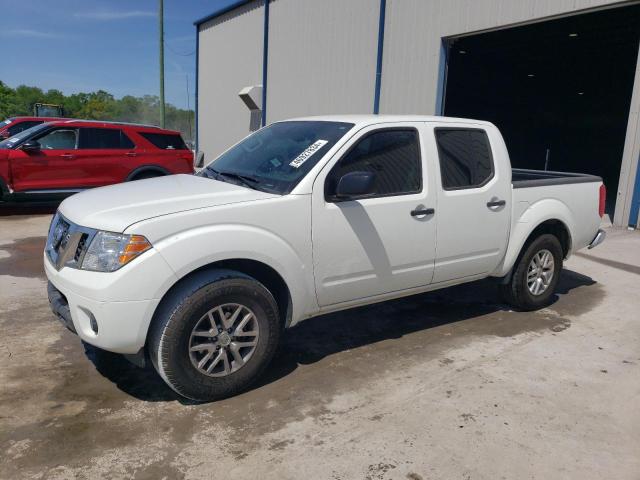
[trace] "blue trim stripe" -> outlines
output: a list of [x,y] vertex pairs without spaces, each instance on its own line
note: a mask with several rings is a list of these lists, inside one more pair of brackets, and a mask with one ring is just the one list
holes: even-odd
[[269,6],[270,0],[264,0],[264,8],[263,51],[262,93],[262,103],[261,124],[264,128],[266,124],[267,102],[267,88],[268,66],[268,50],[269,28]]
[[193,24],[197,26],[208,21],[218,17],[244,4],[248,3],[252,0],[238,0],[224,7],[219,8],[210,14],[195,21]]
[[640,212],[640,159],[639,157],[636,172],[634,188],[634,192],[632,198],[630,213],[628,221],[628,225],[637,228],[640,220],[639,216]]
[[196,55],[195,78],[195,117],[194,122],[195,130],[194,134],[195,146],[196,155],[198,151],[198,97],[199,79],[198,81],[199,73],[199,25],[196,25],[195,31],[196,33]]
[[374,102],[373,113],[378,115],[379,111],[380,95],[382,75],[383,49],[384,45],[384,32],[385,26],[386,4],[386,0],[380,0],[379,26],[378,33],[377,59],[376,68],[375,88],[374,93]]

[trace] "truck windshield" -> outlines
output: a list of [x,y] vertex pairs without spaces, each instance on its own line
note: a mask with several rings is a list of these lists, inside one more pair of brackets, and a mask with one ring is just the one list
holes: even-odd
[[346,134],[354,125],[349,123],[322,121],[286,121],[273,124],[257,131],[224,153],[202,170],[198,175],[239,184],[251,188],[281,194],[288,194],[297,184],[336,142]]
[[0,149],[9,149],[13,148],[29,138],[41,130],[47,129],[48,125],[44,123],[32,127],[22,131],[7,139],[0,142]]

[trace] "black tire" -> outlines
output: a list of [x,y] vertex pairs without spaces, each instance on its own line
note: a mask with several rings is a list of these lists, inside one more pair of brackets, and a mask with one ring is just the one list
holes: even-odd
[[153,178],[164,176],[164,174],[160,172],[154,171],[146,171],[148,172],[143,172],[138,174],[129,180],[130,181],[134,181]]
[[[175,288],[160,305],[151,325],[148,341],[149,354],[156,371],[173,390],[184,397],[198,401],[212,401],[232,396],[244,390],[259,377],[273,357],[278,345],[282,329],[277,304],[272,294],[258,281],[239,272],[228,270],[199,272]],[[229,303],[238,303],[251,309],[257,321],[259,332],[255,349],[244,365],[237,370],[220,377],[211,377],[197,369],[191,360],[189,350],[191,332],[202,317],[213,307]]]
[[[505,301],[520,310],[527,311],[536,310],[549,305],[556,288],[563,265],[563,252],[561,244],[557,237],[551,234],[544,234],[525,244],[514,266],[513,273],[509,282],[500,286],[501,293]],[[534,256],[543,250],[547,250],[552,254],[554,265],[553,275],[548,287],[542,293],[535,295],[530,291],[527,282],[527,276],[528,268]]]

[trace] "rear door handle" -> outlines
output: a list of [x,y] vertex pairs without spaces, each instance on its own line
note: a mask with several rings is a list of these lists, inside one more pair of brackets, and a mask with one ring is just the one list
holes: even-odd
[[431,208],[424,208],[420,209],[418,208],[416,209],[415,209],[410,212],[411,216],[418,216],[431,215],[435,213],[435,209]]
[[135,152],[126,152],[126,154],[125,155],[129,157],[133,157],[137,156],[137,153]]
[[66,159],[71,159],[75,158],[75,155],[71,154],[61,154],[60,157]]
[[502,206],[506,205],[506,200],[493,200],[486,203],[487,207],[490,208]]

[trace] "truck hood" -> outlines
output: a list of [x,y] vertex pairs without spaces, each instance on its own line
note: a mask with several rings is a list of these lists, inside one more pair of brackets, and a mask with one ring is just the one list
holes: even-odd
[[66,199],[60,206],[59,210],[62,215],[78,225],[107,231],[122,232],[129,226],[137,222],[151,218],[178,212],[202,208],[278,197],[278,195],[263,192],[232,184],[192,175],[181,174],[136,181],[88,190]]

